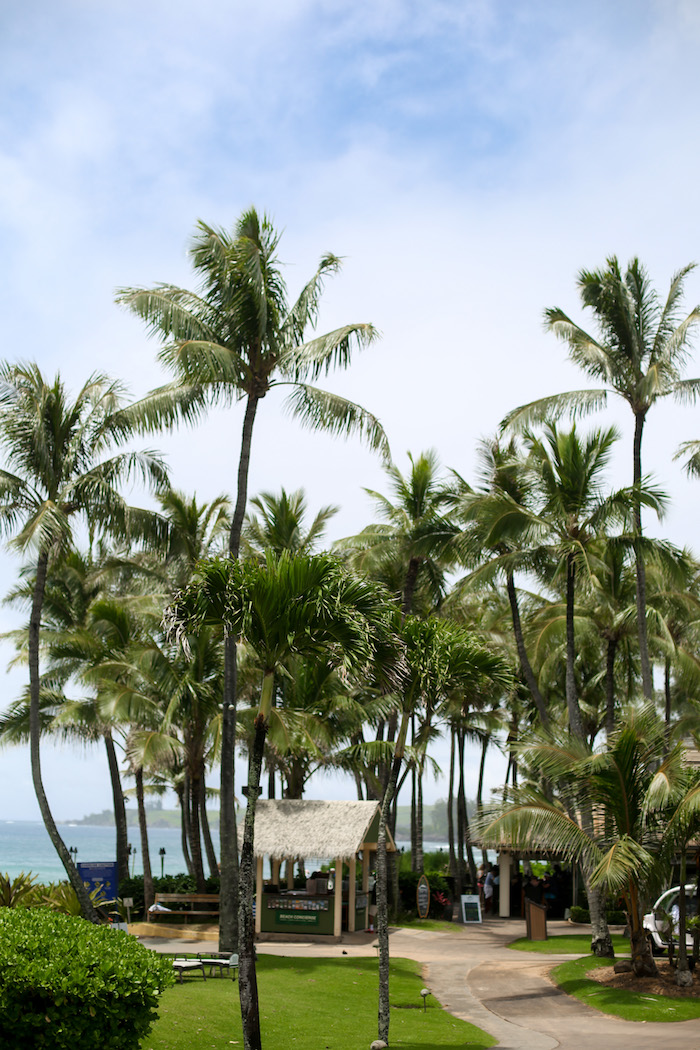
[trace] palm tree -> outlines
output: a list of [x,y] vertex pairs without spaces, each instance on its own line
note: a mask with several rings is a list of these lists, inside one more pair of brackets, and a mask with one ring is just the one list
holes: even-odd
[[401,605],[402,618],[412,613],[418,595],[424,596],[429,610],[440,600],[444,592],[444,576],[450,545],[457,530],[446,515],[452,498],[450,491],[440,476],[437,454],[430,449],[415,459],[409,452],[410,472],[406,477],[392,464],[386,468],[391,488],[391,498],[372,490],[366,490],[374,502],[383,521],[368,526],[357,535],[338,541],[334,548],[343,553],[354,567],[383,582],[396,593]]
[[402,624],[402,635],[406,648],[406,667],[400,692],[401,715],[388,778],[382,797],[377,842],[377,936],[379,948],[379,1038],[388,1043],[390,1014],[389,1003],[389,954],[386,835],[388,820],[406,750],[407,733],[412,715],[419,710],[432,711],[458,691],[468,697],[481,690],[487,696],[510,685],[510,674],[505,662],[459,625],[433,617],[423,620],[416,617],[407,617]]
[[21,551],[33,550],[37,560],[30,618],[28,648],[30,680],[30,751],[33,782],[42,818],[87,918],[97,921],[95,910],[55,824],[42,781],[40,754],[40,629],[47,579],[57,558],[71,549],[74,520],[82,516],[94,534],[111,534],[123,539],[154,536],[158,526],[150,514],[129,508],[116,486],[138,473],[153,489],[163,488],[167,479],[164,466],[153,452],[124,452],[114,454],[114,449],[134,432],[122,405],[122,387],[95,373],[72,401],[59,377],[49,384],[35,364],[0,365],[0,443],[4,446],[7,468],[0,472],[0,529],[13,536],[12,547]]
[[452,498],[455,516],[460,524],[460,531],[455,543],[463,565],[472,570],[455,588],[451,601],[462,600],[473,588],[487,584],[492,587],[502,577],[505,581],[513,633],[522,676],[528,688],[542,727],[548,729],[550,721],[547,699],[543,694],[529,655],[522,620],[521,600],[516,582],[516,572],[531,574],[543,568],[542,526],[526,510],[530,497],[525,458],[513,439],[504,447],[496,440],[484,440],[480,446],[480,484],[475,490],[455,471]]
[[[624,273],[616,257],[610,256],[605,269],[579,272],[578,286],[584,306],[592,310],[599,329],[599,338],[590,335],[576,324],[559,307],[544,311],[548,328],[569,345],[569,358],[590,376],[605,385],[598,388],[573,391],[550,396],[517,408],[504,419],[503,426],[519,427],[566,412],[577,416],[605,406],[610,393],[626,401],[634,414],[633,482],[638,488],[642,482],[642,441],[644,424],[650,408],[661,398],[670,396],[680,403],[694,402],[700,390],[700,379],[683,379],[682,371],[688,357],[690,337],[700,318],[700,307],[694,307],[686,317],[681,316],[680,305],[685,277],[695,268],[691,263],[673,276],[667,297],[663,302],[651,285],[646,271],[637,258],[632,259]],[[653,687],[647,636],[645,567],[641,543],[642,533],[641,502],[634,509],[633,525],[636,541],[636,597],[643,694],[648,701],[652,699]]]
[[532,477],[533,512],[550,535],[543,534],[543,544],[552,550],[565,575],[566,629],[566,700],[571,731],[581,740],[585,737],[578,699],[575,674],[576,647],[575,638],[575,604],[577,571],[587,573],[592,542],[615,524],[624,524],[626,517],[643,503],[660,511],[663,498],[646,486],[607,494],[603,486],[603,473],[608,465],[613,444],[619,438],[615,428],[595,431],[581,440],[573,426],[570,432],[559,431],[554,423],[545,426],[544,440],[527,432],[528,470]]
[[259,1050],[261,1044],[254,946],[253,894],[254,890],[254,824],[264,750],[277,675],[290,656],[317,657],[348,669],[369,667],[379,648],[396,663],[401,650],[392,628],[393,607],[382,589],[349,574],[332,556],[291,556],[286,553],[276,558],[271,553],[264,565],[217,559],[201,565],[190,586],[178,596],[166,615],[173,634],[187,646],[187,638],[207,625],[222,626],[230,636],[241,638],[255,655],[262,675],[253,746],[250,753],[246,808],[240,872],[239,945],[239,990],[246,1050]]
[[[100,716],[94,697],[80,703],[70,702],[66,696],[67,685],[104,654],[101,644],[91,633],[91,611],[94,603],[103,598],[109,578],[102,559],[97,561],[76,551],[69,551],[55,564],[47,581],[42,616],[42,649],[45,654],[45,668],[42,677],[42,719],[47,718],[44,731],[64,734],[85,741],[101,738],[105,746],[112,790],[116,838],[117,878],[120,883],[129,877],[127,818],[119,768],[114,726]],[[0,737],[10,743],[27,743],[29,739],[29,693],[11,706],[1,721]],[[34,565],[28,565],[23,573],[20,582],[6,597],[7,602],[30,610],[35,584]],[[21,628],[2,636],[13,640],[18,653],[17,659],[27,660],[28,629]]]
[[[526,758],[559,787],[560,799],[552,801],[533,790],[520,792],[490,819],[484,831],[486,841],[504,840],[522,848],[545,848],[557,851],[581,863],[587,884],[624,897],[629,923],[634,971],[639,977],[657,972],[641,917],[658,894],[671,869],[672,860],[681,839],[685,845],[698,824],[700,788],[684,764],[680,743],[664,756],[666,748],[665,727],[650,704],[638,712],[630,709],[601,750],[592,753],[583,743],[559,735],[524,745]],[[587,828],[574,812],[586,800],[593,806],[597,819]]]
[[291,553],[310,554],[314,552],[329,520],[338,512],[338,507],[330,505],[321,508],[307,529],[304,524],[307,507],[305,493],[300,489],[288,494],[283,487],[278,496],[269,492],[261,493],[249,501],[259,514],[247,513],[243,528],[242,541],[244,556],[264,560],[268,550],[278,554],[285,550]]
[[[142,425],[155,429],[174,425],[181,419],[194,423],[210,404],[246,401],[237,478],[237,496],[229,534],[229,551],[232,558],[238,557],[246,503],[253,428],[259,404],[274,387],[289,387],[288,408],[306,426],[336,434],[361,434],[373,448],[388,456],[386,437],[377,419],[358,405],[312,385],[320,375],[349,365],[353,346],[367,346],[377,334],[369,323],[350,324],[307,341],[306,333],[316,322],[325,279],[340,269],[340,259],[327,253],[293,305],[289,305],[276,253],[279,237],[269,219],[250,208],[242,214],[231,233],[199,221],[189,254],[202,287],[197,293],[164,283],[151,288],[124,288],[116,299],[145,321],[150,333],[166,339],[159,358],[175,376],[175,381],[150,393],[137,407]],[[221,755],[220,830],[221,854],[220,949],[230,951],[236,948],[236,916],[238,864],[234,794],[234,766],[236,715],[236,654],[235,637],[226,642]]]

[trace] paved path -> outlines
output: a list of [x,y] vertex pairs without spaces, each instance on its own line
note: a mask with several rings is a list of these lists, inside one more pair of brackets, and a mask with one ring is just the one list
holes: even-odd
[[[456,1016],[477,1025],[497,1039],[500,1050],[603,1050],[611,1045],[616,1050],[700,1050],[700,1020],[665,1024],[627,1022],[600,1013],[561,992],[549,980],[546,973],[554,963],[572,957],[515,952],[505,946],[525,931],[523,921],[494,919],[477,926],[460,926],[438,933],[410,928],[395,929],[390,936],[391,956],[412,958],[423,965],[425,982],[442,1005]],[[258,952],[287,956],[310,955],[324,957],[376,955],[376,939],[369,934],[348,935],[342,944],[279,943],[264,942],[258,945]],[[140,938],[151,947],[164,951],[201,951],[217,949],[214,942],[177,941],[164,938]],[[550,922],[550,933],[571,932],[570,925]]]

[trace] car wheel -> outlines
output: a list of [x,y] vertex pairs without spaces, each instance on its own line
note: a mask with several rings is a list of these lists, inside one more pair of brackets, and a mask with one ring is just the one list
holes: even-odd
[[663,947],[658,945],[655,940],[653,936],[649,933],[648,938],[652,955],[656,957],[663,956],[667,950]]

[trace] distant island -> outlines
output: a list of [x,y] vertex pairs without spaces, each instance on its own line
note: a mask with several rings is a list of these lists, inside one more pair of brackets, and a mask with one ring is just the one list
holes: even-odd
[[[424,806],[424,842],[445,842],[447,838],[447,827],[446,804],[445,800],[438,800],[435,804]],[[148,806],[147,811],[148,828],[168,828],[179,829],[181,825],[180,809],[166,809],[156,806]],[[115,823],[113,810],[106,809],[99,813],[94,813],[70,822],[79,825],[113,827]],[[397,820],[396,837],[405,840],[410,839],[410,805],[397,806]],[[138,828],[138,815],[136,809],[127,808],[127,823],[129,828]],[[218,829],[219,817],[219,810],[206,810],[211,828]],[[470,820],[473,816],[474,804],[470,801],[468,805]],[[244,814],[239,809],[239,820]]]

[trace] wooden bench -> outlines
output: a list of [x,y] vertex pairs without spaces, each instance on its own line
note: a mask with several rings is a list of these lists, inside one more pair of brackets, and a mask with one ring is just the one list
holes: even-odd
[[196,916],[218,921],[219,915],[219,894],[155,893],[155,905],[161,904],[170,910],[164,911],[148,911],[149,922],[162,917],[168,920],[175,918],[184,918],[185,925],[190,917]]

